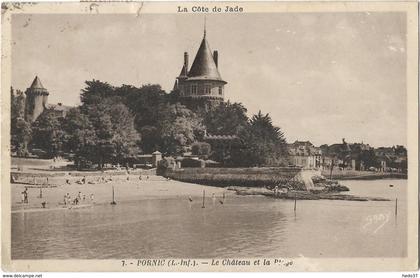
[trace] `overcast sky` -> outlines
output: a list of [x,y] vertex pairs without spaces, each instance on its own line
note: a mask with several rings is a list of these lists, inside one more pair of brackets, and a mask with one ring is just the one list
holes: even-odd
[[[340,142],[343,137],[349,142],[364,142],[376,146],[406,145],[406,32],[405,13],[280,13],[274,14],[207,15],[207,37],[212,50],[219,50],[219,68],[222,76],[228,83],[225,88],[227,99],[245,104],[250,115],[260,110],[271,115],[275,124],[282,128],[289,142],[296,140],[310,140],[316,145]],[[184,15],[100,15],[14,15],[12,21],[13,46],[12,51],[12,86],[25,91],[37,74],[50,93],[49,102],[75,106],[80,103],[79,95],[85,80],[99,79],[116,86],[127,84],[138,86],[149,83],[158,83],[169,93],[182,66],[184,50],[189,52],[191,64],[203,36],[203,15]]]

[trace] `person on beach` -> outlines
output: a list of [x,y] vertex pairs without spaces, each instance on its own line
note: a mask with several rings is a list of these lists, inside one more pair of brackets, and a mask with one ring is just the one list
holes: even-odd
[[67,196],[65,193],[63,201],[64,205],[67,205]]
[[70,184],[70,182],[68,178],[66,180],[66,184]]
[[274,189],[275,196],[277,197],[278,195],[279,189],[280,188],[276,185]]
[[147,174],[146,179],[147,180],[149,180],[149,176]]
[[139,181],[142,181],[142,177],[140,173],[139,177]]
[[25,201],[25,194],[23,190],[21,193],[21,203],[23,204]]
[[77,197],[75,198],[79,200],[77,201],[81,201],[81,192],[79,190]]
[[71,198],[69,193],[66,194],[67,200],[67,204],[70,204],[71,202]]
[[90,200],[93,204],[94,200],[94,194],[90,194]]
[[24,203],[28,203],[28,190],[26,186],[25,189],[23,193],[24,195]]
[[189,204],[189,208],[191,209],[192,208],[192,204],[193,200],[191,196],[191,195],[188,196]]
[[86,184],[86,178],[85,175],[82,179],[82,184]]

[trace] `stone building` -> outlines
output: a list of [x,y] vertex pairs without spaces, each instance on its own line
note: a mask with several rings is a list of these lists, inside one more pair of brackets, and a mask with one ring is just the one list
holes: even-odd
[[181,71],[175,82],[174,91],[178,92],[181,102],[191,109],[203,108],[207,110],[216,105],[224,101],[224,85],[228,83],[223,80],[219,72],[218,65],[218,60],[219,56],[217,51],[212,52],[206,38],[206,32],[204,29],[204,35],[200,46],[190,69],[189,66],[189,56],[187,52],[184,53],[184,63]]
[[61,103],[56,104],[48,104],[48,99],[49,93],[47,89],[42,85],[41,81],[37,75],[31,85],[25,92],[26,96],[25,105],[25,120],[31,123],[35,122],[40,115],[46,111],[53,113],[57,117],[64,117],[66,113],[70,108],[70,107],[62,105]]
[[289,163],[295,166],[304,167],[302,168],[311,169],[320,168],[321,164],[321,150],[313,145],[310,141],[300,141],[296,140],[293,144],[288,144]]

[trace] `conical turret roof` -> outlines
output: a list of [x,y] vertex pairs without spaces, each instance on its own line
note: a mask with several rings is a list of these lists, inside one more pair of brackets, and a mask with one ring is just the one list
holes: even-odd
[[179,77],[186,77],[186,73],[185,75],[186,71],[185,66],[184,64],[179,75]]
[[214,60],[212,52],[208,43],[205,34],[194,60],[190,70],[188,73],[188,79],[199,79],[218,80],[223,81],[218,70]]
[[39,78],[37,77],[39,76],[36,76],[30,87],[32,89],[41,89],[45,90],[45,89],[42,84]]

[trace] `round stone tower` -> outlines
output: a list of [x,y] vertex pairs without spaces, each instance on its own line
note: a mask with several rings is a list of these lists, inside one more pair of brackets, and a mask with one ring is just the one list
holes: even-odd
[[178,89],[181,102],[191,109],[195,109],[199,107],[203,108],[207,110],[212,106],[214,106],[224,101],[224,85],[228,83],[222,79],[218,69],[218,52],[216,51],[212,52],[206,38],[206,31],[204,31],[203,39],[194,60],[190,70],[188,70],[188,53],[184,52],[184,64],[180,74],[177,78],[174,89]]
[[32,83],[32,84],[25,92],[26,96],[25,109],[25,118],[28,122],[32,123],[43,113],[44,109],[46,109],[48,101],[48,97],[49,93],[43,86],[37,75]]

